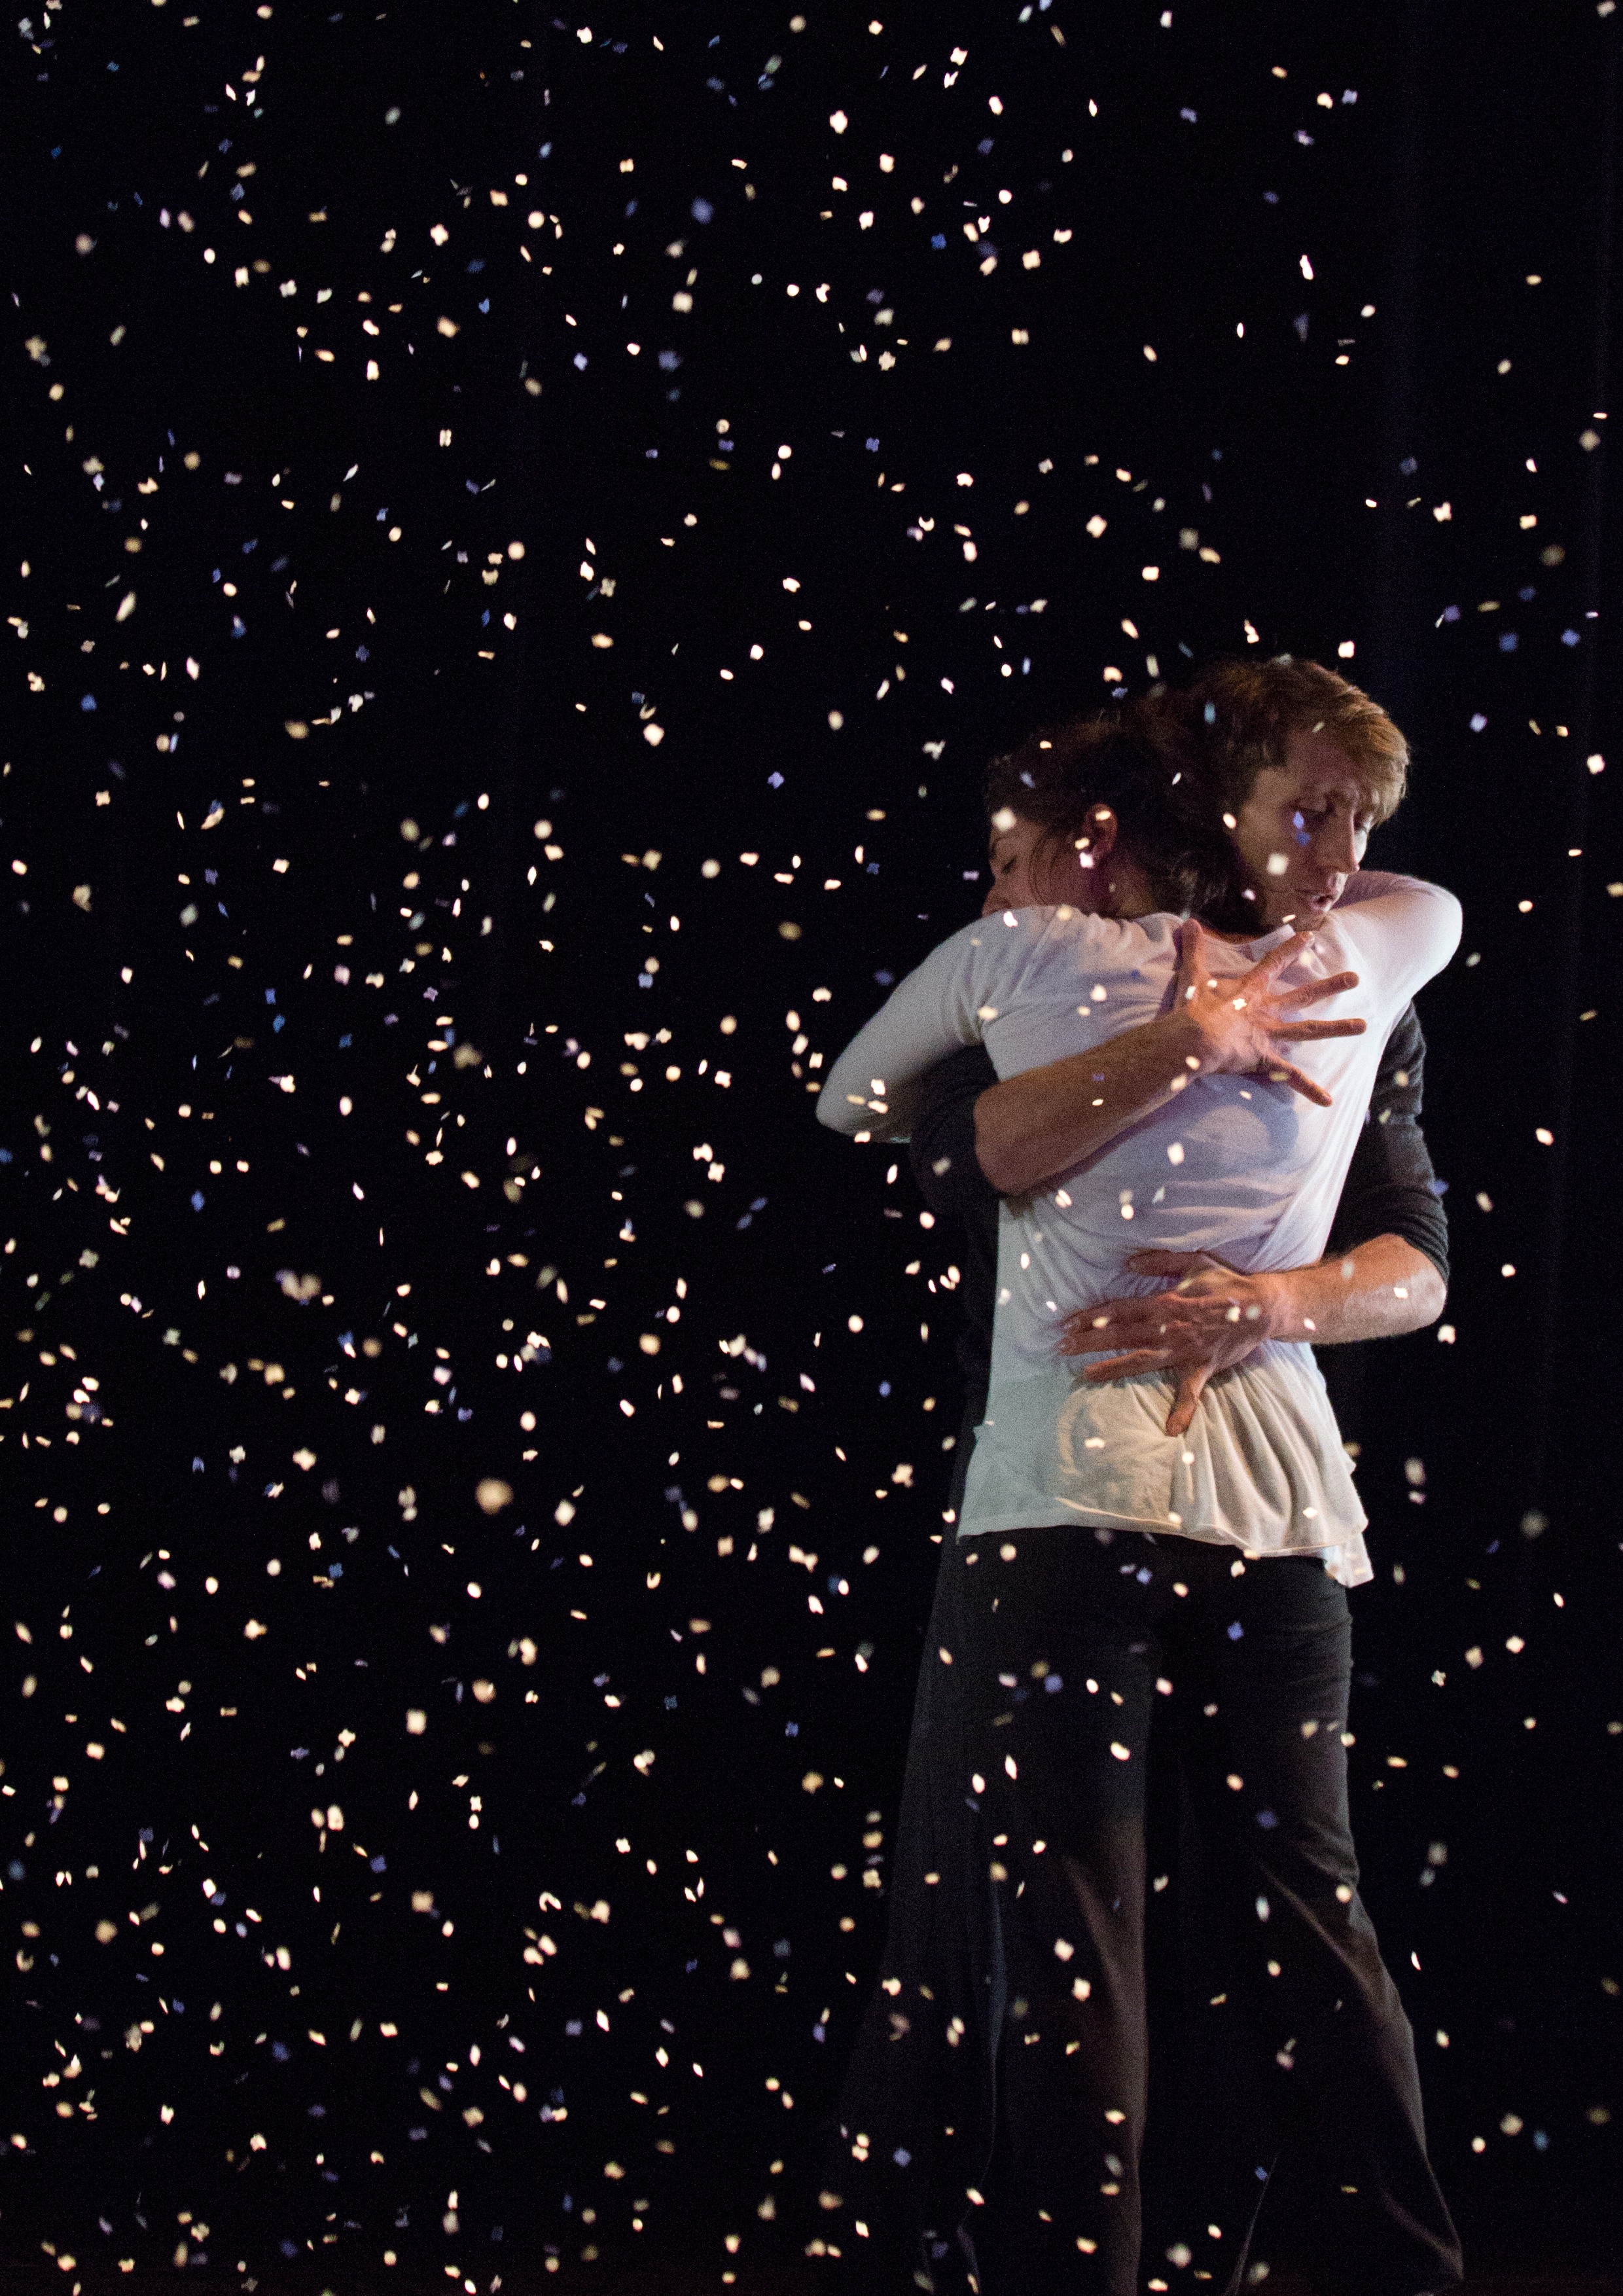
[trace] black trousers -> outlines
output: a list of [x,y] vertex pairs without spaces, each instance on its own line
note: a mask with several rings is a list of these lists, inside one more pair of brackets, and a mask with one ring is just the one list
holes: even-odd
[[[964,1704],[965,1791],[980,1806],[1007,1989],[996,2047],[996,2136],[985,2192],[973,2194],[967,2228],[981,2296],[1135,2296],[1141,2272],[1188,2267],[1219,2291],[1236,2284],[1253,2218],[1272,2174],[1291,2186],[1299,2261],[1325,2290],[1352,2296],[1411,2296],[1458,2284],[1462,2267],[1456,2234],[1428,2161],[1412,2034],[1357,1891],[1342,1743],[1351,1661],[1346,1595],[1311,1556],[1242,1561],[1232,1547],[1071,1525],[961,1542],[957,1688]],[[1171,2173],[1146,2233],[1141,2167],[1152,2088],[1145,2014],[1146,1783],[1151,1728],[1176,1727],[1204,1856],[1191,2064],[1165,2087],[1184,2097],[1184,2120],[1161,2148]]]

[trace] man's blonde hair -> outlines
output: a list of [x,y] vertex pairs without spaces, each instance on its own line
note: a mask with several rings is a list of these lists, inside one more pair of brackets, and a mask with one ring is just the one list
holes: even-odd
[[1406,794],[1410,755],[1406,740],[1386,711],[1359,687],[1316,662],[1283,656],[1273,660],[1225,661],[1203,671],[1186,692],[1191,734],[1201,747],[1228,810],[1237,815],[1250,796],[1259,770],[1283,766],[1291,734],[1323,730],[1343,750],[1367,791],[1378,824],[1390,817]]

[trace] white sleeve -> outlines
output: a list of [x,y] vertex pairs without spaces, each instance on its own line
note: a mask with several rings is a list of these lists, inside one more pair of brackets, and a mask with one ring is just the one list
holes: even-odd
[[1460,943],[1463,918],[1461,905],[1452,893],[1422,881],[1382,872],[1358,870],[1349,881],[1333,914],[1355,957],[1362,986],[1398,1010],[1447,965]]
[[987,927],[979,922],[940,946],[895,988],[887,1002],[834,1062],[816,1105],[820,1122],[848,1136],[862,1130],[880,1138],[906,1138],[914,1084],[947,1055],[983,1037],[982,991],[990,969]]

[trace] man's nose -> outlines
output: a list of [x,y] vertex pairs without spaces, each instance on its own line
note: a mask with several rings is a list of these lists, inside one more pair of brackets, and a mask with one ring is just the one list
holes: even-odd
[[980,914],[983,916],[989,916],[998,912],[1004,904],[999,894],[995,879],[983,899]]
[[1345,876],[1353,874],[1359,866],[1355,826],[1350,817],[1337,816],[1324,824],[1312,841],[1313,858],[1325,870]]

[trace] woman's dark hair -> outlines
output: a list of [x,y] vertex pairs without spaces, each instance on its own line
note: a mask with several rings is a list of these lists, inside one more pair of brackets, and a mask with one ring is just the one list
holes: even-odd
[[1182,710],[1147,698],[1110,713],[1038,729],[1012,751],[992,760],[985,779],[986,807],[994,818],[1004,808],[1039,827],[1043,846],[1086,850],[1091,839],[1090,808],[1107,805],[1115,815],[1121,848],[1145,874],[1157,906],[1168,912],[1197,915],[1221,931],[1252,932],[1258,930],[1256,903],[1246,898],[1240,860],[1223,824],[1221,799],[1210,790],[1196,741]]

